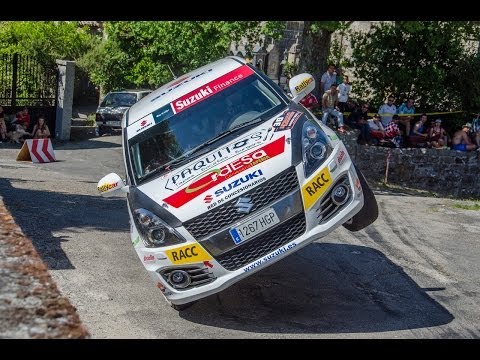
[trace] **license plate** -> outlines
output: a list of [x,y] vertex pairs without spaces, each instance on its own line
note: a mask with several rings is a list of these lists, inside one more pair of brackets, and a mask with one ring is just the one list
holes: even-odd
[[230,234],[236,245],[258,234],[279,223],[281,223],[274,209],[270,208],[258,215],[250,219],[238,226],[234,228],[230,229]]

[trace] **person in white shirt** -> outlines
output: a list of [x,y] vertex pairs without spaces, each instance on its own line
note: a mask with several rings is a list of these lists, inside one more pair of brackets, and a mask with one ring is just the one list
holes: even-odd
[[320,91],[322,96],[326,91],[330,90],[332,84],[336,84],[336,80],[335,65],[331,64],[329,64],[326,72],[322,75],[320,83]]
[[351,88],[351,84],[349,83],[349,79],[347,75],[344,75],[342,83],[338,85],[338,92],[339,90],[338,99],[338,105],[341,112],[343,112],[347,111],[347,100],[348,102],[349,95]]
[[381,105],[378,111],[381,117],[381,121],[383,126],[386,127],[390,122],[392,120],[392,116],[395,114],[397,109],[394,103],[395,99],[393,95],[390,95],[387,100],[387,103]]

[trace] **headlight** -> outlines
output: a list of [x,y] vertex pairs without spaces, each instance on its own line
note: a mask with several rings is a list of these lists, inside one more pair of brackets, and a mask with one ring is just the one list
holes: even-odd
[[319,168],[332,152],[332,147],[325,133],[321,129],[321,128],[310,121],[306,121],[303,126],[302,133],[303,160],[305,177],[309,177],[313,172]]
[[162,247],[187,242],[176,231],[165,223],[157,216],[151,212],[142,208],[134,210],[134,217],[135,223],[146,247]]

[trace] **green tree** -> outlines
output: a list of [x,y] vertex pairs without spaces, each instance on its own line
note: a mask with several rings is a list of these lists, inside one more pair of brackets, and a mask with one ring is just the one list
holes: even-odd
[[78,22],[32,21],[5,21],[0,23],[0,54],[10,54],[17,53],[25,55],[30,55],[47,64],[54,64],[56,59],[72,60],[73,61],[77,60],[97,44],[100,40],[94,36],[90,35],[87,29],[79,26]]
[[278,23],[274,22],[261,23],[257,21],[140,21],[105,22],[105,29],[108,39],[85,55],[78,64],[89,72],[93,81],[103,87],[105,91],[121,87],[147,87],[154,88],[173,79],[172,72],[178,76],[219,58],[227,55],[231,42],[246,37],[250,46],[250,50],[262,34],[276,34],[278,27]]
[[345,29],[349,26],[351,22],[331,21],[304,21],[303,42],[299,66],[299,72],[308,72],[312,74],[316,80],[316,86],[314,92],[318,97],[319,93],[319,85],[322,74],[326,71],[327,65],[327,60],[329,56],[331,43],[331,36],[334,31],[341,29]]
[[[358,79],[354,84],[354,91],[378,106],[391,93],[401,100],[412,95],[415,99],[417,108],[423,111],[439,111],[458,110],[464,103],[462,99],[470,95],[462,93],[458,86],[459,70],[471,63],[468,59],[472,57],[474,50],[468,43],[469,39],[474,38],[478,39],[478,24],[474,22],[413,21],[399,21],[386,23],[374,24],[370,32],[366,33],[356,32],[352,37],[354,75]],[[478,78],[479,67],[470,66],[471,80]],[[479,83],[473,84],[466,75],[463,79],[471,86],[478,89]]]

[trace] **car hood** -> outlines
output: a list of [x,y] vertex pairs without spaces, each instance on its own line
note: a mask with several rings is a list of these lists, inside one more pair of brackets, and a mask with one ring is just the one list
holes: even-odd
[[280,114],[210,152],[195,159],[190,163],[139,186],[138,189],[182,222],[186,221],[236,198],[283,171],[292,165],[292,130],[294,126],[298,129],[307,118],[301,112],[293,110],[287,110]]
[[100,107],[97,109],[97,113],[104,114],[102,113],[117,114],[122,114],[126,112],[129,108],[128,106],[119,106],[117,107]]

